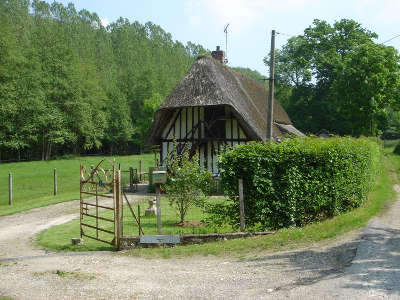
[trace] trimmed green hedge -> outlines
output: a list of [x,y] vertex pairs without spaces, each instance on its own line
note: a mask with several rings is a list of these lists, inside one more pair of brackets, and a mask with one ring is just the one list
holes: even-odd
[[381,147],[376,140],[364,138],[357,139],[351,138],[333,138],[327,139],[309,138],[288,139],[281,143],[265,143],[257,142],[238,146],[220,156],[219,165],[222,186],[229,199],[223,206],[214,207],[208,212],[213,215],[212,220],[216,223],[228,222],[237,227],[239,223],[238,178],[242,178],[244,183],[246,227],[256,229],[277,229],[285,227],[300,226],[331,217],[352,209],[361,205],[375,177],[377,169],[377,163],[382,157]]

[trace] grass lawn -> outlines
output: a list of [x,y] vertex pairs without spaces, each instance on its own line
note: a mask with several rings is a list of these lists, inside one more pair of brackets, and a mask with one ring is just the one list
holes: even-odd
[[[34,208],[71,200],[79,199],[79,164],[89,165],[97,165],[101,159],[105,158],[104,166],[108,165],[115,159],[116,163],[121,163],[122,170],[128,170],[131,166],[134,168],[139,168],[139,161],[142,160],[143,167],[143,171],[147,171],[149,166],[154,166],[154,155],[150,154],[140,155],[109,157],[78,157],[69,159],[65,159],[46,161],[23,162],[0,164],[0,216],[7,215]],[[11,171],[13,175],[13,206],[8,206],[8,175]],[[57,168],[58,192],[57,196],[53,196],[53,169]]]
[[[359,229],[365,226],[371,217],[382,211],[396,199],[396,194],[392,187],[397,180],[392,174],[400,169],[400,156],[391,153],[394,146],[392,142],[385,150],[385,158],[380,165],[380,170],[373,188],[362,206],[352,211],[327,220],[300,228],[281,229],[273,235],[253,237],[253,238],[231,240],[195,245],[178,246],[171,248],[157,248],[135,249],[124,252],[126,255],[152,257],[178,257],[196,255],[232,256],[237,257],[256,255],[261,251],[273,251],[288,250],[308,246],[326,239],[334,238],[348,232]],[[39,245],[56,250],[93,250],[108,249],[86,239],[84,245],[72,247],[70,243],[70,238],[79,236],[79,222],[77,220],[66,224],[54,227],[42,233],[38,239]],[[170,225],[176,222],[176,218],[172,220],[165,220],[165,232],[171,229]],[[146,229],[145,234],[155,233],[155,225],[152,230]],[[164,202],[162,211],[167,212],[168,204]],[[213,233],[213,229],[195,229],[200,231],[205,230]],[[196,218],[196,211],[187,219]]]
[[[53,250],[70,251],[109,250],[113,250],[113,247],[101,242],[84,237],[84,244],[75,246],[71,245],[71,238],[79,237],[80,233],[79,228],[79,218],[65,224],[54,226],[38,235],[37,241],[40,246]],[[162,196],[161,204],[162,218],[162,234],[188,234],[232,232],[232,228],[229,226],[215,228],[206,226],[185,227],[175,226],[179,222],[179,218],[175,210],[169,204],[168,200]],[[137,203],[132,203],[132,207],[137,216],[137,210],[139,204],[141,208],[141,223],[143,231],[145,235],[152,235],[157,234],[157,229],[156,216],[144,216],[144,211],[147,206],[147,200]],[[124,205],[123,220],[124,236],[134,236],[138,235],[138,228],[137,224],[134,220],[128,207]],[[201,222],[205,216],[201,208],[193,207],[188,213],[185,220]],[[113,231],[113,223],[100,221],[100,227],[108,230]],[[111,241],[113,236],[107,233],[99,232],[99,238],[105,240]],[[103,211],[100,216],[113,219],[113,211]],[[85,233],[91,236],[96,236],[95,229],[85,228]],[[95,225],[95,219],[86,217],[84,223],[91,225]],[[218,201],[224,201],[224,197],[213,197],[208,200],[214,203]]]
[[400,179],[400,155],[393,153],[395,147],[400,141],[400,140],[388,140],[384,142],[385,152],[387,156],[390,160],[392,163],[392,167],[391,171],[397,173],[397,174]]

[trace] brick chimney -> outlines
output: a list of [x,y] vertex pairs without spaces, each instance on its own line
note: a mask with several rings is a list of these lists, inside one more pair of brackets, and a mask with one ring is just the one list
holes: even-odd
[[224,64],[228,61],[225,58],[225,52],[221,50],[220,51],[220,46],[217,46],[215,51],[212,51],[211,56],[215,59],[222,63],[223,64]]

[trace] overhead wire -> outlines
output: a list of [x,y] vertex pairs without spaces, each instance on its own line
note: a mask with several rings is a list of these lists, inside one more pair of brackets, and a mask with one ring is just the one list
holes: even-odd
[[294,37],[296,36],[291,34],[280,32],[277,31],[276,33],[282,35],[290,37]]
[[400,37],[400,34],[397,35],[382,43],[383,44],[388,43],[386,42],[392,41],[392,40],[397,38]]
[[[282,32],[278,32],[277,30],[276,34],[285,35],[283,36],[294,37],[298,35],[296,35],[290,34]],[[400,37],[400,34],[396,35],[393,37],[381,43],[384,44],[393,40]]]

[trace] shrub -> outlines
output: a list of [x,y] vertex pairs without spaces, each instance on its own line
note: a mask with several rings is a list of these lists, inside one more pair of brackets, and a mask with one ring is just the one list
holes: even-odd
[[[302,226],[309,223],[325,219],[360,206],[370,188],[376,173],[378,160],[382,157],[380,147],[376,142],[366,138],[357,139],[349,138],[333,138],[329,139],[307,138],[300,139],[288,139],[281,143],[266,143],[258,142],[237,146],[232,151],[228,151],[219,157],[219,166],[222,187],[229,198],[225,206],[211,208],[212,219],[217,223],[229,218],[231,224],[239,226],[238,179],[242,177],[244,186],[246,225],[252,227],[261,226],[257,229],[275,229],[293,226]],[[217,214],[226,213],[223,218]]]
[[168,182],[161,187],[166,191],[170,205],[175,208],[180,218],[180,222],[184,222],[184,219],[189,209],[194,205],[201,206],[205,199],[205,194],[207,194],[212,181],[212,177],[211,173],[200,166],[197,154],[190,161],[189,156],[189,149],[186,149],[181,155],[177,155],[174,159],[168,161],[167,165],[168,173]]
[[393,151],[394,153],[400,155],[400,141],[395,147]]

